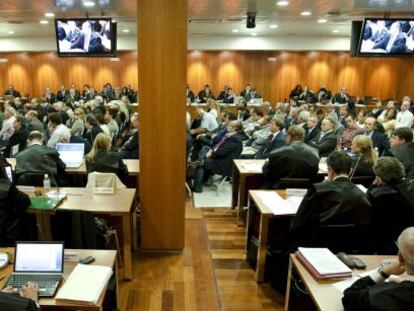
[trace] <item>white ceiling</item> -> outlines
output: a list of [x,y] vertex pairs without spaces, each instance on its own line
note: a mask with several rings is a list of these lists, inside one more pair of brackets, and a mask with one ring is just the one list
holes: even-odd
[[[209,36],[245,36],[255,32],[259,36],[284,36],[288,35],[309,36],[350,36],[351,20],[361,20],[366,16],[384,16],[384,12],[391,12],[391,17],[404,16],[413,16],[414,0],[290,0],[289,6],[283,7],[276,6],[277,0],[189,0],[189,35],[202,37]],[[46,19],[43,13],[54,12],[57,17],[85,17],[87,10],[82,5],[82,0],[1,0],[0,5],[0,38],[25,37],[47,37],[54,36],[53,18],[49,18],[50,23],[46,25],[39,25],[39,19]],[[91,17],[104,16],[110,16],[118,21],[118,34],[124,37],[123,29],[130,29],[129,35],[136,33],[136,0],[93,0],[97,3],[94,8],[88,10]],[[256,29],[247,29],[245,25],[246,12],[256,12]],[[313,15],[301,17],[300,13],[306,10],[311,11]],[[321,18],[327,19],[327,23],[321,25],[317,21]],[[275,30],[269,27],[274,23],[278,26]],[[232,33],[233,29],[238,29],[239,33]],[[339,33],[331,33],[335,29],[339,30]],[[14,34],[8,34],[11,30]]]

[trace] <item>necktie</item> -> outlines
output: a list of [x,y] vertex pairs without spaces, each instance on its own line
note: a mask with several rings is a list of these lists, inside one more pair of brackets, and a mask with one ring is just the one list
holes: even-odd
[[225,135],[216,145],[213,149],[214,152],[216,152],[224,143],[227,138]]
[[87,53],[89,47],[90,35],[89,33],[85,35],[84,49]]

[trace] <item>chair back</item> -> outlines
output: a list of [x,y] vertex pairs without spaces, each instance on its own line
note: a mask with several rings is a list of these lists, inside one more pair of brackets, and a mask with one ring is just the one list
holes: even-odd
[[86,187],[88,189],[92,191],[97,188],[108,188],[115,189],[126,188],[126,187],[121,181],[115,173],[106,173],[96,172],[92,172],[88,174],[88,181]]
[[[20,174],[16,175],[16,185],[29,186],[39,187],[43,187],[44,176],[45,174],[43,173],[25,172]],[[51,185],[52,187],[57,185],[54,176],[49,176],[49,177],[51,181]]]
[[306,189],[312,184],[309,178],[281,178],[277,184],[276,188],[278,189],[295,188],[302,188]]
[[353,176],[350,180],[352,183],[357,184],[361,184],[365,187],[367,188],[371,186],[371,185],[375,179],[375,176]]

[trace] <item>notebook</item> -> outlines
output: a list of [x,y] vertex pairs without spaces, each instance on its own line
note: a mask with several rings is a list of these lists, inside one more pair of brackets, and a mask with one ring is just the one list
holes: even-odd
[[76,301],[77,303],[92,304],[97,304],[107,285],[112,275],[112,269],[106,266],[78,264],[74,269],[57,294],[55,299],[66,301]]
[[4,287],[10,286],[17,289],[21,289],[28,282],[34,282],[40,287],[38,292],[40,297],[53,297],[61,281],[64,266],[64,262],[63,258],[64,250],[63,242],[16,242],[14,270]]
[[339,259],[327,248],[307,248],[299,247],[297,252],[295,254],[312,276],[318,280],[333,278],[337,278],[352,277],[352,270],[348,267]]
[[56,208],[63,200],[63,198],[57,197],[50,198],[48,197],[31,197],[30,200],[31,200],[31,204],[30,208],[40,210],[52,210]]
[[58,143],[57,145],[56,143],[56,148],[62,161],[66,164],[66,167],[71,168],[76,168],[80,167],[83,163],[84,159],[84,144],[82,143],[72,143],[66,144]]

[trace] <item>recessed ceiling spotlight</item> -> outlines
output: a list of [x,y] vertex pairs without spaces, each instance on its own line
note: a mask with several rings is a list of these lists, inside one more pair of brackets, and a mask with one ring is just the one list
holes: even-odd
[[84,1],[83,4],[85,7],[91,7],[95,6],[95,2],[91,1]]
[[304,11],[300,13],[302,14],[300,15],[305,16],[310,16],[312,13],[309,11]]
[[51,12],[48,12],[43,15],[46,17],[54,17],[55,15],[55,14]]
[[338,29],[334,29],[333,31],[332,29],[332,33],[339,33],[339,30]]
[[8,34],[15,34],[15,32],[13,31],[8,31]]
[[234,33],[238,33],[240,31],[237,29],[233,29],[232,32]]
[[251,36],[257,36],[257,33],[251,33]]
[[128,29],[123,29],[122,31],[125,33],[129,33],[131,31]]
[[327,19],[320,19],[319,18],[318,23],[326,23],[327,21]]
[[272,24],[271,23],[270,28],[274,29],[278,28],[278,25],[274,24]]
[[44,25],[49,23],[49,21],[45,20],[40,20],[40,24],[43,24]]
[[280,6],[287,6],[289,3],[289,1],[277,1],[277,5]]

